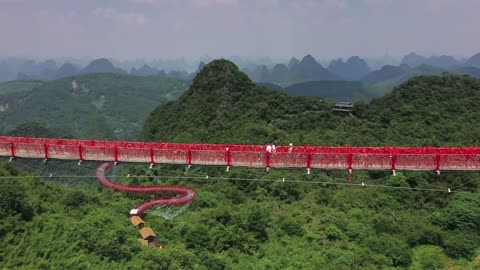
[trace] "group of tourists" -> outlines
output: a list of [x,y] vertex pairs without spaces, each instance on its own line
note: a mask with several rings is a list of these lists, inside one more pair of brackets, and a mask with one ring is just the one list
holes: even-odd
[[[271,144],[267,144],[266,148],[266,152],[271,153],[276,153],[276,147],[274,143],[272,142]],[[293,144],[291,143],[289,144],[288,153],[292,153],[293,151]]]

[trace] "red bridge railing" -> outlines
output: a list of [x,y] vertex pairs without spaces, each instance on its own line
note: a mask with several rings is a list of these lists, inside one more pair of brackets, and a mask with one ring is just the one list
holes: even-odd
[[480,170],[480,147],[357,147],[343,146],[337,147],[315,146],[277,146],[275,152],[267,152],[265,145],[190,144],[113,141],[54,139],[18,137],[0,137],[0,156],[50,159],[87,160],[122,162],[136,162],[156,164],[215,165],[228,166],[279,168],[335,169],[366,170],[464,170],[475,171]]

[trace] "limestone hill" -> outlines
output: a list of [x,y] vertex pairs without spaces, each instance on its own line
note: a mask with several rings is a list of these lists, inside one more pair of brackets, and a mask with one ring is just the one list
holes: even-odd
[[144,140],[180,141],[189,142],[246,143],[264,143],[271,140],[287,139],[291,131],[298,129],[303,125],[305,129],[310,129],[308,122],[314,121],[309,117],[316,117],[319,113],[330,115],[328,102],[321,101],[317,98],[290,97],[287,94],[257,86],[232,63],[226,60],[216,60],[205,66],[195,78],[189,89],[179,100],[166,103],[154,110],[146,122],[143,136]]
[[[216,60],[205,66],[195,79],[189,90],[177,101],[168,102],[157,107],[147,119],[142,138],[146,140],[165,141],[222,143],[265,143],[273,141],[280,143],[331,145],[439,145],[443,144],[456,145],[470,145],[479,143],[477,123],[480,123],[480,80],[467,76],[445,74],[441,76],[422,76],[414,78],[396,88],[393,92],[368,104],[357,103],[352,116],[331,113],[333,102],[323,100],[319,98],[295,97],[288,96],[284,93],[255,86],[233,63],[223,60]],[[351,88],[362,87],[352,82]]]

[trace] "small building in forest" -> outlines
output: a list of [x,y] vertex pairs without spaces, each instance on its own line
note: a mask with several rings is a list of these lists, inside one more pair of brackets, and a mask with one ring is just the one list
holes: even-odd
[[140,241],[142,245],[150,247],[156,247],[157,237],[156,235],[150,227],[144,227],[140,229],[141,238],[138,240]]
[[354,105],[352,103],[348,102],[337,102],[332,109],[333,112],[347,113],[351,113],[353,109]]
[[145,223],[141,217],[134,215],[135,216],[131,216],[130,219],[131,223],[136,227],[140,228],[140,229],[144,227]]
[[145,240],[141,238],[138,239],[138,240],[141,244],[143,246],[148,247],[149,245],[148,240]]

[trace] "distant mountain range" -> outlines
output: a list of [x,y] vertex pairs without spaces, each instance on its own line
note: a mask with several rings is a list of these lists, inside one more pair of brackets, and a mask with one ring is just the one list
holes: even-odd
[[335,74],[336,74],[347,80],[353,81],[362,79],[364,77],[371,71],[365,60],[364,60],[357,56],[351,56],[345,63],[341,58],[334,60],[329,64],[328,69]]
[[466,61],[465,66],[469,66],[473,67],[480,68],[480,53],[477,53]]
[[110,73],[125,74],[128,73],[119,68],[114,67],[112,63],[108,60],[104,58],[102,58],[93,61],[80,71],[81,74],[96,73]]
[[295,58],[291,59],[288,65],[282,64],[276,64],[271,71],[265,66],[256,67],[252,69],[248,68],[242,69],[253,81],[260,82],[272,82],[284,85],[289,85],[295,83],[320,80],[342,80],[342,77],[325,68],[320,64],[316,60],[312,55],[306,55],[300,62]]
[[471,76],[478,77],[478,72],[476,69],[480,69],[480,53],[472,57],[463,63],[451,56],[439,56],[425,57],[411,52],[402,59],[402,64],[397,66],[391,65],[386,65],[376,70],[371,70],[366,61],[358,56],[352,56],[345,61],[341,58],[332,60],[326,69],[320,64],[310,55],[305,56],[301,61],[293,57],[287,64],[276,64],[270,68],[266,66],[255,66],[242,69],[253,81],[264,83],[270,82],[285,87],[294,84],[311,81],[325,81],[332,80],[336,81],[340,80],[349,81],[362,81],[370,83],[378,83],[384,80],[388,80],[398,76],[402,76],[408,79],[413,75],[423,75],[427,69],[426,75],[435,75],[442,72],[447,72],[457,74],[466,74]]
[[459,66],[462,64],[457,60],[454,57],[445,55],[440,56],[424,57],[413,52],[403,57],[402,62],[402,64],[405,64],[411,67],[416,67],[422,65],[437,66],[435,67],[449,68]]
[[404,65],[398,66],[393,66],[387,65],[378,70],[372,72],[363,77],[362,80],[367,82],[370,83],[376,83],[387,80],[392,79],[392,78],[404,75],[409,68],[408,65],[402,64]]
[[145,64],[138,69],[132,68],[129,73],[125,70],[114,66],[112,62],[105,58],[101,58],[92,61],[82,68],[71,63],[67,62],[58,67],[56,62],[53,60],[48,60],[38,63],[33,60],[19,61],[14,59],[0,61],[0,82],[20,79],[21,80],[30,80],[34,79],[47,80],[53,80],[71,76],[94,73],[103,73],[126,74],[141,76],[150,76],[173,77],[183,79],[191,79],[196,73],[189,73],[183,70],[171,70],[167,72],[163,70],[159,70],[150,66]]
[[[333,60],[325,67],[321,64],[311,55],[306,55],[300,60],[294,57],[287,62],[274,64],[269,60],[259,65],[247,64],[241,57],[234,58],[247,66],[242,69],[254,82],[276,88],[286,89],[294,85],[289,89],[305,93],[324,93],[329,89],[340,89],[342,85],[353,91],[352,84],[344,84],[340,82],[357,81],[362,83],[358,89],[370,89],[367,96],[364,92],[348,97],[374,97],[382,95],[410,78],[421,75],[439,75],[445,72],[456,74],[464,74],[474,77],[480,78],[480,53],[461,61],[447,55],[426,57],[413,52],[403,57],[401,65],[386,65],[373,71],[365,59],[358,56],[349,57],[346,61],[340,58]],[[191,80],[210,60],[201,61],[194,72],[188,72],[184,70],[164,70],[144,63],[139,66],[132,68],[128,71],[120,68],[106,58],[99,58],[88,63],[83,67],[67,62],[60,66],[53,60],[38,62],[31,60],[8,59],[0,61],[0,81],[17,80],[53,80],[61,78],[93,73],[103,73],[126,74],[138,76],[149,76],[170,77]],[[314,85],[321,88],[314,91]],[[326,81],[336,82],[328,85]],[[319,83],[305,83],[314,81]],[[302,90],[300,86],[307,87]]]

